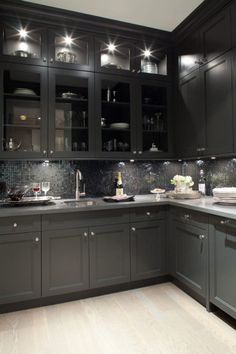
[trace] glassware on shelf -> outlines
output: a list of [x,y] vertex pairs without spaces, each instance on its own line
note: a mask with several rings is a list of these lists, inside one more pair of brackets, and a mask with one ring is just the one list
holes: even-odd
[[44,193],[46,197],[47,193],[50,189],[50,182],[42,182],[42,190]]
[[35,195],[36,199],[38,196],[39,191],[40,193],[40,183],[34,182],[36,183],[32,183],[32,190]]
[[113,93],[113,102],[116,102],[116,91],[115,90],[111,93]]
[[87,112],[86,111],[82,111],[82,127],[86,127],[86,118]]

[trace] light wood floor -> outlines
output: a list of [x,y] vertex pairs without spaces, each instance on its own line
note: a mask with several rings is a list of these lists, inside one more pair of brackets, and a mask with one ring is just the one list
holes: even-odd
[[0,354],[157,354],[161,353],[168,354],[236,354],[236,331],[213,314],[206,311],[204,307],[199,304],[172,284],[168,283],[134,290],[35,309],[0,315]]

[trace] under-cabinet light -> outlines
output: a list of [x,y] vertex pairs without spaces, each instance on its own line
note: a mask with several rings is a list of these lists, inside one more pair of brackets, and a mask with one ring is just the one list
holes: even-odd
[[145,49],[143,53],[144,57],[149,58],[151,56],[151,52],[150,49]]
[[65,44],[67,45],[71,45],[73,41],[73,39],[69,36],[65,36],[67,37],[64,37]]
[[109,43],[108,47],[108,51],[110,52],[114,52],[116,48],[117,47],[113,44],[115,43]]
[[216,160],[216,157],[212,156],[214,157],[211,157],[211,160]]
[[18,32],[19,32],[19,36],[24,39],[25,38],[27,37],[28,33],[25,29],[21,28]]

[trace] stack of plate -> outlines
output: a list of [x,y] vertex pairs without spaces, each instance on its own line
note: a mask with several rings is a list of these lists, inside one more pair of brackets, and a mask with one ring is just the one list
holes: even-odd
[[226,205],[229,205],[236,204],[236,187],[226,187],[222,188],[217,188],[213,189],[214,202]]
[[117,129],[127,129],[129,128],[129,124],[127,123],[123,123],[124,122],[120,123],[114,123],[110,124],[110,128]]

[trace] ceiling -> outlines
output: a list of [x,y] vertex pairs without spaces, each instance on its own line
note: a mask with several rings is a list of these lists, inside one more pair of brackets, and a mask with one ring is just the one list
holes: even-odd
[[111,0],[32,0],[29,2],[66,9],[78,12],[126,22],[160,29],[170,31],[174,30],[195,8],[203,2],[203,0],[126,0],[121,0],[117,1]]

